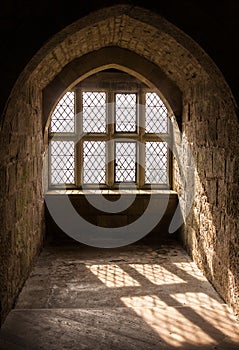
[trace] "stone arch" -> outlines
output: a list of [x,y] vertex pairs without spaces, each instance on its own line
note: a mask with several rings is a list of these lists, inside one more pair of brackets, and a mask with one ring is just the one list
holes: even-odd
[[75,59],[65,66],[62,70],[43,91],[43,128],[47,125],[47,121],[57,102],[67,89],[83,80],[93,74],[105,69],[114,68],[121,70],[137,78],[149,86],[156,87],[159,95],[161,95],[167,106],[178,119],[180,119],[182,111],[182,95],[180,90],[175,83],[170,80],[161,69],[142,57],[128,50],[116,47],[106,47],[93,52],[91,52],[77,59]]
[[[14,87],[9,100],[9,104],[26,89],[24,95],[28,98],[31,90],[37,93],[45,90],[58,78],[58,74],[66,70],[69,75],[68,80],[72,80],[69,65],[73,66],[80,58],[85,59],[89,53],[96,53],[104,48],[115,47],[129,51],[155,66],[163,79],[168,81],[182,92],[189,91],[191,87],[202,83],[210,83],[221,90],[230,102],[234,103],[234,99],[228,86],[221,73],[207,54],[189,37],[163,18],[145,9],[134,7],[133,9],[128,5],[116,5],[93,13],[67,27],[47,42],[31,60],[20,76]],[[5,122],[7,122],[8,108],[5,112]]]
[[[233,96],[223,76],[207,54],[190,38],[173,25],[158,15],[141,8],[119,5],[100,10],[89,15],[70,25],[50,39],[31,60],[19,77],[12,91],[5,109],[1,129],[0,149],[1,149],[2,178],[6,185],[1,188],[2,225],[4,233],[4,238],[1,244],[3,253],[1,266],[3,278],[3,285],[6,292],[4,296],[3,315],[9,310],[27,275],[34,257],[40,249],[44,230],[44,206],[42,192],[42,179],[43,127],[47,113],[50,112],[49,101],[52,105],[55,95],[51,95],[51,87],[58,82],[61,87],[55,96],[60,96],[66,84],[58,78],[78,61],[105,49],[110,50],[114,47],[121,50],[127,50],[156,68],[157,73],[163,77],[165,84],[172,87],[177,96],[181,95],[182,113],[175,106],[177,113],[182,115],[183,132],[192,146],[197,168],[197,184],[194,207],[186,225],[182,239],[194,258],[227,302],[238,308],[238,297],[239,280],[236,263],[238,216],[238,176],[236,165],[238,161],[238,127]],[[175,178],[175,189],[180,192],[180,185]],[[71,79],[72,72],[68,70],[69,82],[74,80],[75,76]],[[185,154],[185,170],[190,168]],[[13,266],[10,256],[15,256],[17,260]],[[19,238],[22,242],[21,249],[16,243]],[[224,240],[224,249],[217,243]],[[178,97],[175,102],[169,104],[177,106]],[[24,266],[16,270],[15,266]],[[227,229],[231,230],[228,238]]]

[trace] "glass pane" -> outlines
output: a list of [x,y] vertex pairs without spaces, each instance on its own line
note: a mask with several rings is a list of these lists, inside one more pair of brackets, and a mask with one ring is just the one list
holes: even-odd
[[135,132],[136,130],[136,94],[129,94],[125,93],[127,94],[116,94],[116,131],[119,132]]
[[74,183],[74,142],[70,141],[51,141],[51,184],[70,184]]
[[146,93],[146,132],[149,133],[167,133],[168,131],[167,115],[168,115],[167,109],[166,107],[160,98],[156,93]]
[[83,151],[84,162],[83,171],[83,182],[86,183],[97,184],[101,183],[105,183],[105,172],[106,172],[105,168],[106,158],[106,149],[105,142],[103,141],[86,141],[84,142]]
[[146,162],[145,173],[145,181],[146,183],[157,184],[167,184],[168,182],[167,169],[167,157],[168,151],[167,153],[168,148],[166,142],[146,142],[146,157],[145,164]]
[[118,182],[135,182],[136,180],[136,142],[116,142],[115,149],[115,181]]
[[83,131],[86,132],[94,132],[92,133],[101,132],[105,132],[106,130],[106,94],[103,92],[83,92]]
[[74,92],[67,92],[61,99],[56,106],[51,118],[51,132],[74,132],[74,117],[75,113],[74,102]]

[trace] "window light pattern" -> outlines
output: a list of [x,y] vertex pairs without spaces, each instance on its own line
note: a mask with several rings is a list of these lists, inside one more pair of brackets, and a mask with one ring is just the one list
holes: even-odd
[[106,155],[105,157],[106,151],[105,142],[103,141],[85,141],[83,145],[83,159],[84,157],[83,164],[83,182],[87,184],[96,184],[101,183],[99,184],[105,183],[105,175],[106,169],[105,171]]
[[190,291],[183,293],[176,293],[172,295],[172,298],[182,305],[189,306],[193,305],[197,306],[197,314],[201,317],[206,320],[210,319],[210,326],[213,327],[222,333],[226,337],[233,339],[235,337],[239,335],[239,330],[238,323],[234,321],[236,318],[232,311],[233,310],[228,309],[224,303],[223,304],[221,299],[217,300],[211,296],[206,293],[200,292],[191,292]]
[[70,141],[51,141],[51,184],[74,184],[74,142]]
[[149,133],[167,133],[168,131],[168,125],[167,121],[168,117],[167,109],[166,107],[160,98],[156,93],[146,93],[146,103],[145,107],[146,119],[145,121],[146,125],[146,132]]
[[55,109],[52,115],[51,122],[51,132],[63,132],[65,133],[70,132],[74,132],[74,123],[75,109],[75,105],[74,107],[75,101],[74,92],[67,92],[60,100],[55,108]]
[[136,94],[125,93],[123,94],[116,94],[116,102],[115,100],[116,108],[116,132],[135,132],[136,130]]
[[133,268],[148,279],[151,283],[158,285],[172,284],[179,283],[187,283],[175,274],[167,270],[167,269],[160,265],[156,264],[131,264],[129,265]]
[[168,151],[167,144],[166,142],[146,142],[145,171],[145,181],[146,183],[157,184],[164,184],[168,183],[167,168],[167,155]]
[[105,132],[106,130],[106,94],[103,92],[83,92],[83,132],[90,132],[94,133]]
[[135,182],[136,180],[136,142],[116,142],[115,149],[115,181],[118,182]]
[[[122,302],[128,307],[133,309],[135,313],[145,321],[163,340],[167,344],[165,348],[180,349],[185,348],[185,343],[188,349],[204,348],[205,349],[212,349],[215,344],[215,340],[212,334],[206,331],[205,327],[201,328],[197,321],[194,315],[194,319],[187,318],[185,313],[180,312],[180,308],[170,307],[170,309],[167,303],[154,294],[149,294],[147,295],[125,296],[121,297]],[[209,322],[209,327],[211,326]],[[189,310],[188,313],[190,315]]]
[[98,277],[100,281],[104,283],[107,287],[112,288],[133,287],[140,286],[139,282],[133,278],[119,266],[114,264],[109,264],[111,265],[86,265],[94,275]]

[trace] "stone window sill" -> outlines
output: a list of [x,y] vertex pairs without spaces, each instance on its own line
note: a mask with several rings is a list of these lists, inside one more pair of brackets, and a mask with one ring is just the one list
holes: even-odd
[[139,190],[123,189],[119,190],[97,189],[88,189],[84,190],[74,189],[73,190],[67,189],[56,189],[52,190],[48,190],[45,194],[46,195],[61,195],[65,194],[70,195],[100,195],[98,194],[105,195],[119,195],[123,194],[125,195],[129,194],[142,195],[173,195],[177,196],[177,192],[173,191],[174,190],[162,189],[145,190],[141,189]]

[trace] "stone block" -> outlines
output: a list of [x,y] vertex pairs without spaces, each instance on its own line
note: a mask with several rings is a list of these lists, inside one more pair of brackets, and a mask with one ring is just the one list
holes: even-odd
[[213,151],[213,172],[215,177],[220,178],[224,178],[225,174],[225,150],[220,148],[214,148]]
[[205,149],[205,170],[206,178],[209,178],[216,177],[216,174],[214,174],[213,169],[213,153],[211,149]]

